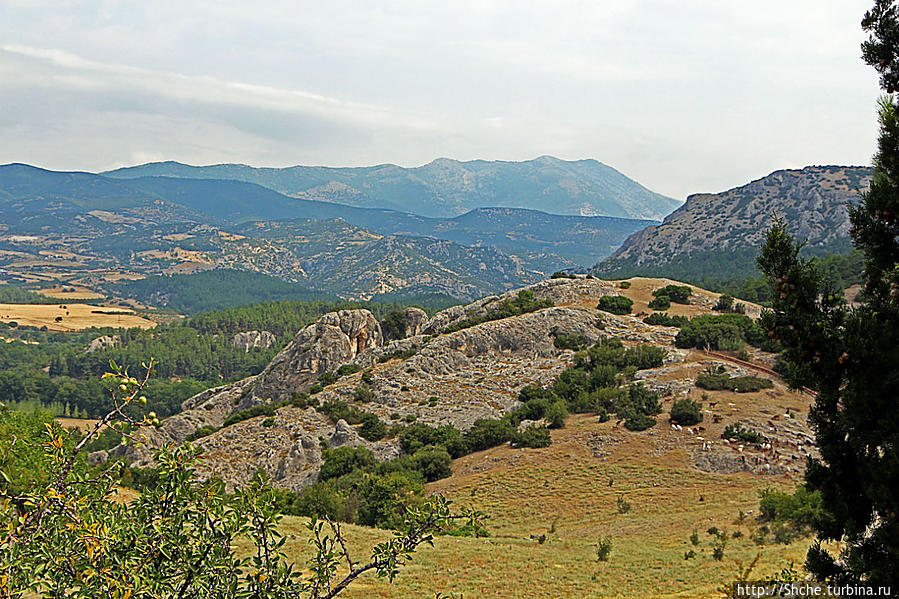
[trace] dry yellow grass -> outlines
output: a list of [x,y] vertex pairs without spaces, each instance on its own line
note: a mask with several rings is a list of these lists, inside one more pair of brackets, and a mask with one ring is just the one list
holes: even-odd
[[80,303],[67,303],[56,304],[16,304],[0,303],[0,322],[16,322],[20,325],[25,325],[38,327],[45,326],[52,331],[65,331],[80,330],[92,327],[129,327],[152,328],[156,323],[140,316],[130,309],[122,307],[109,307]]
[[95,419],[87,419],[64,417],[57,417],[54,419],[66,428],[75,428],[83,431],[87,431],[99,421]]
[[[628,297],[634,301],[632,312],[637,313],[644,312],[651,313],[654,311],[648,307],[648,302],[653,299],[652,291],[667,285],[686,285],[691,287],[695,293],[717,300],[721,294],[671,279],[657,278],[634,277],[626,280],[631,283],[629,289],[620,289],[620,294]],[[691,317],[702,314],[707,314],[711,311],[706,307],[693,304],[689,305],[671,303],[671,307],[664,311],[672,315],[681,315]],[[752,312],[760,311],[761,307],[750,302],[739,300],[747,306],[753,308]]]
[[[487,525],[492,535],[486,539],[438,537],[433,548],[423,547],[393,585],[368,575],[345,595],[352,598],[430,597],[435,591],[452,592],[469,597],[525,598],[662,597],[720,597],[717,588],[735,576],[737,560],[747,564],[759,553],[763,554],[755,573],[761,577],[803,560],[808,543],[758,546],[748,537],[754,526],[752,516],[738,524],[738,513],[758,509],[759,491],[769,486],[792,488],[795,481],[785,477],[706,473],[691,467],[687,451],[676,447],[660,453],[654,438],[668,433],[660,425],[654,435],[613,430],[613,423],[599,423],[595,417],[572,416],[564,429],[554,431],[551,448],[519,450],[504,446],[472,454],[454,462],[452,477],[428,485],[429,492],[445,494],[461,506],[471,506],[491,515]],[[301,566],[310,554],[302,518],[285,518],[282,529],[288,536],[287,553]],[[388,537],[387,532],[355,526],[345,527],[358,561],[372,544]],[[712,537],[705,531],[712,526],[743,534],[738,538],[729,538],[723,561],[712,559]],[[617,438],[606,457],[595,457],[585,441],[596,436]],[[597,540],[609,535],[614,546],[609,562],[596,561]],[[619,496],[631,503],[631,510],[623,514],[616,509]],[[694,530],[700,535],[700,546],[694,547],[688,539]],[[697,557],[687,560],[683,554],[694,549]],[[530,536],[547,535],[542,544]]]
[[[104,295],[86,287],[76,286],[66,286],[62,287],[51,287],[38,290],[37,292],[50,297],[68,300],[103,299]],[[72,289],[72,291],[64,291],[64,289]]]

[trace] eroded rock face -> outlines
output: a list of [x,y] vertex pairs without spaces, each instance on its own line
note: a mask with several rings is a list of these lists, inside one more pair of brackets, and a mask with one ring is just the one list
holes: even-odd
[[323,462],[322,453],[324,448],[344,445],[369,447],[380,461],[399,456],[399,450],[394,444],[382,442],[372,443],[360,437],[355,429],[341,419],[335,426],[312,408],[302,410],[289,406],[278,411],[269,426],[264,426],[265,418],[250,419],[230,426],[197,442],[204,452],[198,471],[201,475],[221,477],[229,490],[246,483],[259,468],[265,469],[279,487],[298,491],[313,483]]
[[407,337],[415,336],[421,334],[428,322],[428,314],[423,310],[416,307],[409,307],[405,309],[406,326],[404,336]]
[[259,348],[270,348],[276,341],[275,335],[268,331],[259,331],[253,330],[237,333],[232,339],[232,345],[235,347],[241,347],[248,353],[250,349]]
[[315,323],[304,328],[272,361],[257,378],[250,394],[259,401],[287,399],[292,392],[306,390],[322,373],[335,370],[342,365],[350,362],[365,350],[382,346],[383,338],[378,320],[368,310],[342,310],[324,315]]
[[91,353],[95,351],[117,347],[120,342],[120,338],[118,335],[106,336],[105,335],[93,339],[84,350],[87,353]]

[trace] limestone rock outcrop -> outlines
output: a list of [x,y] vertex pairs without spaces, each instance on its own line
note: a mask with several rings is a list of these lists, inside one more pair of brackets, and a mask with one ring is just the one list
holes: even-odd
[[241,347],[248,353],[250,349],[261,348],[265,349],[270,347],[275,344],[276,340],[275,336],[269,331],[262,331],[253,330],[236,333],[232,339],[232,345],[235,347]]

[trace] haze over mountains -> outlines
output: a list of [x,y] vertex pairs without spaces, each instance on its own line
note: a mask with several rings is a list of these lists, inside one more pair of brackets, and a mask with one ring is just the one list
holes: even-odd
[[134,178],[146,176],[237,180],[255,183],[293,197],[334,202],[361,207],[390,209],[434,217],[451,217],[482,207],[513,207],[533,209],[556,214],[591,216],[613,216],[640,219],[660,219],[680,204],[675,200],[651,191],[612,168],[595,160],[566,161],[550,156],[542,156],[533,160],[518,162],[476,160],[464,162],[442,158],[416,168],[405,168],[390,164],[359,168],[339,168],[304,166],[281,168],[258,168],[235,164],[192,166],[174,162],[159,162],[118,169],[103,174],[117,178]]
[[[113,178],[97,174],[53,172],[17,163],[0,167],[0,212],[5,234],[0,241],[9,253],[2,267],[47,254],[76,256],[58,268],[89,269],[111,266],[141,274],[187,274],[213,268],[227,268],[264,273],[323,292],[364,299],[380,294],[439,292],[468,299],[532,282],[559,269],[587,267],[613,250],[628,235],[655,221],[599,216],[560,215],[513,207],[480,207],[450,218],[438,218],[381,208],[362,207],[289,196],[254,183],[233,180],[162,177]],[[627,203],[624,196],[611,198],[617,203]],[[27,269],[14,268],[12,272],[26,274]],[[575,180],[574,188],[588,187]]]

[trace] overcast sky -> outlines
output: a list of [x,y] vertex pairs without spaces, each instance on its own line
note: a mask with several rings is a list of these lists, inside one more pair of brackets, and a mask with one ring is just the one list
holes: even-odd
[[688,193],[720,191],[780,169],[816,164],[869,164],[875,146],[877,74],[860,60],[861,18],[871,0],[734,0],[438,1],[231,2],[223,0],[76,1],[0,0],[0,163],[23,162],[60,170],[98,170],[169,158],[193,164],[237,162],[261,166],[316,165],[353,166],[389,163],[415,167],[436,158],[522,160],[548,154],[567,159],[596,158],[656,191],[684,200]]

